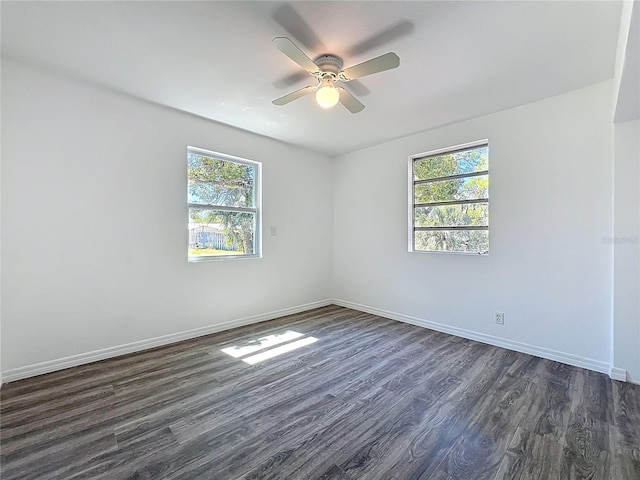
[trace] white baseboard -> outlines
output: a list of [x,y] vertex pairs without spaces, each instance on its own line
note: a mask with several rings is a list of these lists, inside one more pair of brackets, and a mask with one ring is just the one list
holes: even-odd
[[397,313],[338,299],[333,299],[333,303],[337,305],[414,325],[465,338],[535,356],[603,373],[609,374],[612,378],[621,379],[613,376],[613,374],[619,375],[621,371],[626,373],[623,369],[613,369],[609,363],[554,350],[481,333]]
[[144,340],[30,365],[5,371],[0,377],[3,383],[14,381],[119,356],[227,330],[261,322],[333,304],[344,307],[419,326],[492,345],[607,374],[613,379],[627,382],[627,374],[626,370],[612,366],[608,363],[589,358],[498,337],[384,310],[369,306],[338,299],[328,299],[310,303],[194,329]]
[[609,373],[609,375],[612,379],[621,381],[626,382],[627,380],[627,372],[625,369],[611,366]]
[[319,301],[252,316],[176,333],[102,349],[44,362],[8,370],[2,373],[2,382],[10,382],[60,370],[122,355],[137,352],[222,331],[257,323],[333,304],[329,299]]

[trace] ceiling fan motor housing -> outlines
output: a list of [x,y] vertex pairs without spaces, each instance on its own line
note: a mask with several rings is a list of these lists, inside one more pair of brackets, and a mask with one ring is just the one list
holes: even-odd
[[336,75],[342,70],[343,62],[341,58],[335,55],[329,54],[324,54],[315,58],[314,62],[319,68],[323,73],[326,72],[334,73]]

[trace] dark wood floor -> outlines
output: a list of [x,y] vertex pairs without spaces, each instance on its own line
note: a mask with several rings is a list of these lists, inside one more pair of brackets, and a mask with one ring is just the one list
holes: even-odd
[[[1,471],[3,479],[294,479],[298,480],[397,479],[571,479],[636,480],[640,478],[640,387],[611,380],[604,375],[338,307],[330,306],[301,314],[5,385],[1,391]],[[234,358],[220,349],[255,345],[258,338],[294,330],[300,336],[280,345],[318,341],[253,365],[242,361],[276,346]]]

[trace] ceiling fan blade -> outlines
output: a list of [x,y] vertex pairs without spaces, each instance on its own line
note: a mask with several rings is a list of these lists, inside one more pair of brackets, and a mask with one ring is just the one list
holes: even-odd
[[337,87],[339,94],[339,101],[353,114],[357,113],[363,110],[365,106],[349,92],[345,89],[341,87]]
[[340,80],[347,81],[352,80],[376,73],[399,67],[400,59],[393,51],[388,53],[348,68],[339,73]]
[[361,97],[369,95],[371,92],[363,83],[358,80],[353,80],[348,82],[349,84],[349,91],[354,95],[360,98]]
[[305,79],[309,79],[308,74],[306,71],[299,70],[294,73],[289,75],[288,75],[273,82],[273,86],[279,89],[289,88]]
[[285,37],[276,37],[271,42],[282,52],[303,68],[310,73],[314,73],[320,70],[319,69],[316,64],[289,39]]
[[307,86],[302,88],[272,101],[274,105],[282,106],[287,104],[303,96],[313,92],[316,88],[312,86]]
[[[368,38],[353,46],[346,51],[346,56],[351,57],[360,55],[379,47],[398,38],[411,34],[415,28],[413,23],[407,20],[403,20],[394,25]],[[311,49],[316,51],[319,49]]]
[[291,4],[284,3],[280,5],[273,11],[271,16],[274,21],[288,33],[290,38],[294,39],[300,45],[308,51],[327,51],[327,49],[311,27],[293,7]]

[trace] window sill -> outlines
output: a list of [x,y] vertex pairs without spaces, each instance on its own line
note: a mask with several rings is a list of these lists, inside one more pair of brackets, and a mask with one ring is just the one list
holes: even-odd
[[424,254],[433,254],[456,255],[479,256],[489,256],[489,252],[467,252],[447,251],[425,250],[409,250],[409,253]]
[[246,255],[210,255],[192,256],[188,256],[188,263],[197,263],[213,261],[233,260],[254,259],[260,259],[262,255],[258,254],[250,254]]

